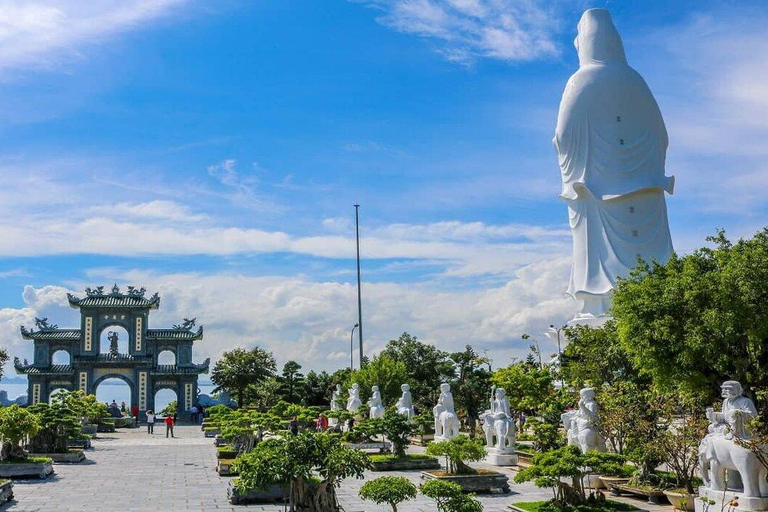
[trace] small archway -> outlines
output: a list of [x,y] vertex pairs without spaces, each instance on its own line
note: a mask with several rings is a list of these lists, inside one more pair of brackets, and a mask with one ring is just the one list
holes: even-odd
[[54,352],[51,359],[53,365],[71,365],[71,356],[68,350],[63,349],[59,349]]
[[68,391],[66,388],[62,387],[57,387],[52,390],[49,394],[49,404],[52,404],[56,396],[62,393],[66,393]]
[[113,401],[119,408],[125,402],[126,411],[130,411],[132,400],[132,390],[128,381],[120,377],[108,376],[95,382],[95,393],[98,401],[110,405]]
[[175,352],[169,349],[161,351],[158,355],[157,362],[158,365],[175,365],[177,364]]
[[178,408],[178,397],[176,391],[170,388],[162,388],[156,392],[154,401],[155,407],[155,412],[160,415],[164,410],[167,407],[173,402],[175,402]]
[[124,327],[117,325],[112,325],[102,329],[100,336],[100,354],[109,354],[113,353],[120,354],[129,354],[129,333]]

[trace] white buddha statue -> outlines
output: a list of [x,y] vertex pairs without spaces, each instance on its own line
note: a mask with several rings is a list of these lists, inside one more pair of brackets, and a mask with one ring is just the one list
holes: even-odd
[[385,413],[385,409],[383,405],[380,391],[378,386],[372,386],[372,396],[368,402],[369,408],[369,418],[378,418],[383,417]]
[[608,10],[590,8],[581,18],[575,43],[579,59],[579,70],[570,77],[562,97],[553,143],[558,155],[562,180],[561,198],[567,202],[573,241],[573,256],[570,280],[567,293],[581,302],[581,312],[570,322],[600,325],[606,320],[616,279],[627,275],[639,260],[666,262],[673,251],[668,224],[665,193],[673,194],[674,178],[664,175],[668,136],[660,110],[646,82],[627,62],[622,42]]
[[578,445],[584,453],[591,450],[601,451],[605,451],[605,445],[603,440],[599,433],[598,427],[599,421],[599,408],[595,398],[595,391],[591,388],[583,388],[580,392],[580,398],[576,410],[567,412],[561,415],[561,419],[567,433],[568,445]]
[[415,415],[410,388],[409,384],[402,384],[401,387],[402,392],[402,396],[398,400],[396,405],[398,413],[399,413],[408,417],[408,419],[412,419]]
[[359,385],[355,382],[349,390],[349,394],[346,406],[347,411],[353,414],[357,414],[358,410],[362,407],[362,403],[359,394]]

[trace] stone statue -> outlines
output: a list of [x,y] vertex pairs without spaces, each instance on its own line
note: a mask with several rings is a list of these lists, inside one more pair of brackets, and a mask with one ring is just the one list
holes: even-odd
[[448,383],[444,383],[440,385],[441,392],[437,404],[433,409],[435,424],[435,441],[441,441],[450,439],[458,435],[460,423],[456,414],[453,397]]
[[580,399],[576,410],[567,412],[561,415],[561,419],[564,427],[567,433],[568,445],[578,445],[584,453],[591,450],[605,451],[605,445],[603,440],[599,434],[598,428],[599,418],[598,405],[595,399],[595,391],[591,388],[583,388],[580,392]]
[[[341,385],[338,383],[332,393],[330,404],[330,411],[337,411],[342,410],[341,399]],[[329,418],[329,426],[333,427],[338,424],[338,418]]]
[[727,489],[730,496],[735,488],[742,492],[743,497],[739,498],[740,508],[747,510],[768,510],[768,469],[760,461],[755,453],[746,447],[739,445],[737,441],[748,441],[751,437],[748,427],[748,422],[757,415],[757,410],[752,400],[744,396],[741,384],[736,381],[725,381],[721,387],[724,400],[721,412],[716,412],[711,408],[706,409],[706,417],[710,421],[709,432],[699,445],[699,464],[704,485],[699,495],[722,501]]
[[571,322],[600,325],[606,320],[616,279],[627,275],[640,257],[647,261],[666,262],[673,251],[668,224],[665,192],[673,194],[674,178],[665,176],[665,164],[668,136],[659,107],[643,78],[627,64],[622,42],[608,10],[590,8],[581,18],[575,43],[579,59],[579,70],[569,78],[560,104],[555,137],[553,143],[558,154],[562,180],[561,198],[567,202],[573,241],[573,256],[570,280],[567,293],[581,302],[581,310]]
[[378,386],[372,386],[372,394],[371,399],[367,402],[370,407],[369,414],[369,418],[378,418],[383,417],[385,413],[385,409],[383,405],[380,391]]
[[410,388],[409,384],[402,384],[401,387],[402,392],[402,396],[398,400],[396,405],[398,413],[399,413],[408,417],[408,419],[413,419],[415,415]]
[[362,407],[362,403],[359,397],[359,385],[355,382],[349,390],[349,395],[346,406],[347,411],[353,414],[357,414],[358,410]]
[[[486,437],[486,448],[495,448],[498,452],[514,451],[514,447],[516,435],[515,425],[509,407],[509,402],[505,395],[505,390],[494,386],[491,392],[490,405],[490,409],[486,410],[482,417],[483,423],[483,427]],[[494,443],[494,436],[496,440]]]
[[119,338],[117,332],[113,331],[109,331],[107,338],[110,343],[110,347],[109,351],[110,355],[116,355],[119,353],[118,340]]

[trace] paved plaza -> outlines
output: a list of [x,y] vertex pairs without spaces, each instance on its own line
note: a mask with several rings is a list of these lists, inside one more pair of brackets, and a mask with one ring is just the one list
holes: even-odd
[[[230,478],[217,476],[215,450],[211,439],[203,437],[199,427],[181,426],[176,427],[177,439],[165,439],[164,429],[158,427],[154,436],[147,435],[144,428],[120,430],[116,433],[102,434],[94,442],[94,448],[87,451],[88,461],[77,465],[55,465],[56,474],[45,480],[17,480],[14,487],[15,500],[0,509],[18,511],[131,511],[234,510],[281,511],[286,509],[281,505],[231,506],[227,499],[227,486]],[[508,511],[509,504],[515,501],[531,501],[551,498],[549,490],[537,488],[531,484],[511,484],[512,492],[506,495],[479,496],[486,512]],[[361,501],[356,493],[364,481],[351,479],[344,482],[339,492],[340,502],[346,512],[385,512],[390,508]],[[420,495],[417,499],[398,507],[404,512],[435,512],[434,501]],[[407,477],[416,484],[420,483],[419,472],[367,473],[366,479],[384,475]],[[621,499],[653,512],[672,511],[671,507],[650,506],[639,500]],[[509,474],[511,480],[514,472],[502,469]]]

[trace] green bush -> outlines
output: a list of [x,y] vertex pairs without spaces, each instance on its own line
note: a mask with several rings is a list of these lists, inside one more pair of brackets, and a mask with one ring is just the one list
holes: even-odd
[[2,448],[0,452],[2,460],[18,460],[26,458],[26,453],[20,443],[28,436],[34,435],[41,429],[38,417],[27,409],[14,404],[10,406],[0,408],[0,437],[2,440]]
[[482,512],[483,508],[481,503],[475,498],[474,494],[464,494],[460,485],[442,480],[434,479],[427,482],[421,485],[421,490],[422,494],[435,500],[438,512]]
[[392,450],[394,454],[400,457],[404,457],[413,430],[413,426],[407,417],[393,410],[388,410],[382,418],[368,420],[371,429],[376,434],[383,434],[392,444]]
[[41,429],[30,438],[30,446],[32,451],[38,453],[68,453],[67,440],[78,438],[81,434],[81,423],[70,406],[66,402],[54,400],[53,404],[39,403],[28,407],[28,411],[36,415]]
[[387,503],[391,506],[393,512],[397,512],[397,505],[402,502],[413,499],[417,496],[417,487],[407,479],[403,477],[391,477],[385,476],[368,481],[360,488],[359,495],[363,500],[372,501],[377,504]]
[[448,440],[429,444],[426,450],[427,455],[438,457],[443,456],[448,460],[446,466],[449,474],[475,474],[476,470],[466,465],[465,461],[479,461],[485,457],[485,451],[483,443],[479,440],[474,440],[461,435]]

